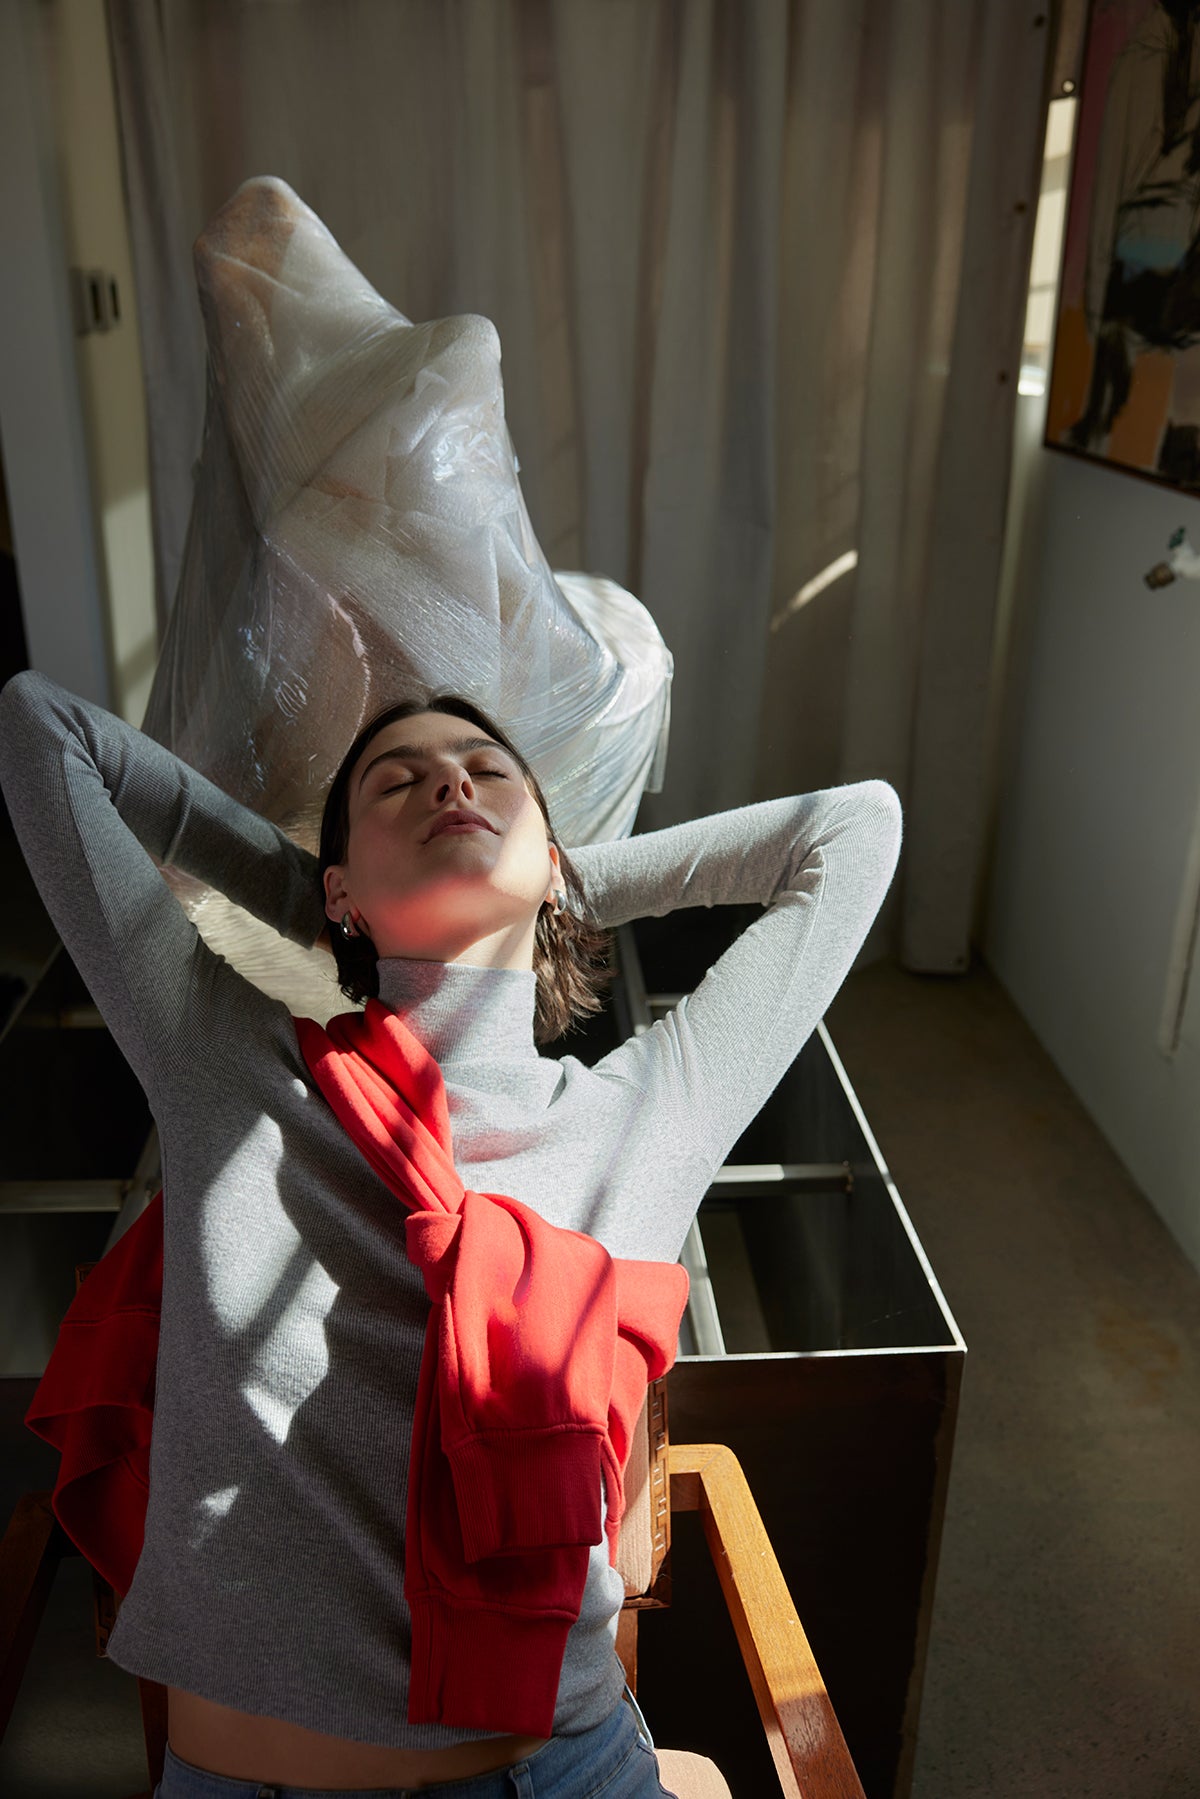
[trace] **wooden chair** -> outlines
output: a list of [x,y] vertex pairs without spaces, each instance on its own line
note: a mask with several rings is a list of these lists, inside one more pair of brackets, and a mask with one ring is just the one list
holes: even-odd
[[[864,1799],[846,1744],[741,1468],[730,1450],[720,1445],[672,1445],[668,1442],[665,1381],[658,1381],[650,1388],[641,1428],[636,1432],[626,1481],[627,1503],[618,1561],[628,1596],[619,1621],[617,1644],[631,1691],[637,1688],[637,1629],[640,1612],[669,1604],[670,1580],[668,1556],[672,1513],[699,1512],[778,1775],[780,1793],[788,1799]],[[79,1553],[53,1516],[50,1492],[34,1492],[19,1500],[0,1546],[0,1738],[6,1728],[60,1559]],[[728,1799],[729,1788],[711,1761],[687,1752],[657,1748],[664,1786],[682,1799]],[[161,1777],[167,1736],[166,1690],[155,1682],[138,1679],[151,1792]],[[103,1655],[118,1603],[112,1589],[93,1572],[97,1652]]]
[[[640,1612],[670,1603],[669,1547],[672,1515],[698,1511],[780,1783],[777,1790],[788,1799],[865,1799],[827,1692],[737,1457],[724,1445],[671,1445],[668,1438],[666,1380],[659,1380],[649,1389],[642,1428],[636,1433],[626,1478],[626,1505],[617,1563],[625,1581],[626,1601],[618,1623],[617,1647],[631,1692],[637,1690],[637,1631]],[[683,1799],[723,1799],[730,1789],[707,1758],[655,1745],[665,1787]]]

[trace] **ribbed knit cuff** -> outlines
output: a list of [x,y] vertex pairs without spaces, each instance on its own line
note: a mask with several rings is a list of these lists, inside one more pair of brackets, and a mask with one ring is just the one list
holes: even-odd
[[436,1723],[508,1734],[550,1737],[567,1637],[574,1617],[557,1613],[534,1614],[461,1607],[437,1595],[421,1595],[411,1598],[412,1652],[408,1705],[409,1724]]
[[494,1555],[544,1547],[599,1544],[604,1533],[601,1512],[601,1437],[595,1430],[559,1430],[491,1432],[465,1439],[448,1452],[467,1563]]

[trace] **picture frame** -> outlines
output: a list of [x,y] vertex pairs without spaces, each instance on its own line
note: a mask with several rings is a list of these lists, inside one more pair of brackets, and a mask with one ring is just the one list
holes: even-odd
[[1087,20],[1045,429],[1045,444],[1187,492],[1200,494],[1200,0],[1092,0]]

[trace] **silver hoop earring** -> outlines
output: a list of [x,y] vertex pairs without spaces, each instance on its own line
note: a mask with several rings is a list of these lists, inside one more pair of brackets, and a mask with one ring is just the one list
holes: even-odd
[[556,890],[554,897],[554,917],[560,917],[567,909],[567,896],[565,890]]
[[352,915],[349,910],[342,915],[340,926],[344,939],[349,940],[356,938],[360,934],[354,926]]

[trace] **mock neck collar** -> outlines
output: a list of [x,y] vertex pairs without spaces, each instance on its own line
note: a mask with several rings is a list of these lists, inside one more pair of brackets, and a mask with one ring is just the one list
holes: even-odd
[[443,1068],[459,1063],[505,1063],[539,1061],[539,1054],[533,1035],[537,979],[532,970],[498,969],[467,964],[392,957],[378,960],[379,1001],[403,1016],[406,1023]]

